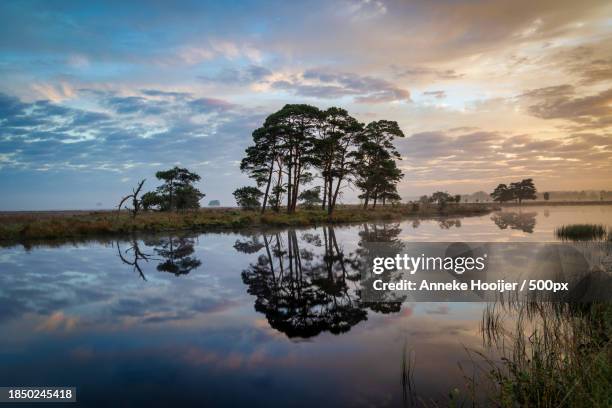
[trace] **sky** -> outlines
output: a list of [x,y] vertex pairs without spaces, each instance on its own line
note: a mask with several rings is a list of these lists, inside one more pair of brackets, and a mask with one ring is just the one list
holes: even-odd
[[[206,195],[201,204],[220,199],[222,205],[234,205],[232,190],[252,183],[239,169],[239,162],[251,140],[251,133],[272,113],[288,103],[307,103],[323,108],[340,105],[362,122],[384,119],[397,121],[406,136],[397,143],[405,176],[398,189],[404,200],[444,189],[453,194],[492,190],[496,185],[532,177],[539,191],[612,189],[612,3],[604,1],[389,1],[379,0],[286,2],[218,1],[116,1],[25,1],[0,1],[0,210],[94,209],[112,207],[144,177],[146,191],[159,185],[154,172],[179,164],[203,176],[199,186]],[[349,187],[344,190],[343,202],[355,202],[357,193]]]

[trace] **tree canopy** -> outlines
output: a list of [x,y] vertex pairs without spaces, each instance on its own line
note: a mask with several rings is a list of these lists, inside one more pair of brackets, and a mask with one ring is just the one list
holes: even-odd
[[510,186],[516,200],[518,200],[519,204],[524,200],[534,200],[537,198],[536,193],[537,191],[534,184],[532,179],[528,178],[518,182],[511,183]]
[[519,182],[513,182],[508,186],[505,184],[499,184],[490,195],[496,201],[501,203],[514,200],[521,204],[523,200],[535,200],[537,197],[536,193],[537,191],[533,182],[533,179],[529,178],[528,179],[524,179]]
[[321,204],[322,200],[320,196],[321,190],[321,186],[317,186],[311,189],[305,190],[299,195],[298,199],[301,200],[302,205],[307,208],[314,208],[317,204]]
[[263,194],[260,190],[255,187],[246,186],[236,189],[233,193],[235,198],[238,205],[242,208],[248,210],[256,210],[260,208],[261,204],[260,199]]
[[403,175],[396,163],[400,156],[393,143],[394,138],[404,136],[396,122],[384,120],[372,122],[366,126],[355,119],[344,109],[333,107],[324,110],[305,104],[289,104],[267,117],[262,126],[252,133],[253,144],[247,148],[241,163],[241,170],[249,175],[263,191],[262,213],[269,205],[277,212],[284,200],[288,214],[294,212],[300,199],[307,205],[313,205],[312,201],[303,200],[313,193],[302,194],[306,185],[317,180],[321,181],[320,189],[323,194],[320,205],[332,215],[343,189],[351,183],[359,188],[366,208],[372,202],[399,201],[400,197],[396,187]]
[[505,184],[499,184],[491,194],[491,198],[492,197],[494,201],[502,203],[508,201],[510,201],[514,199],[514,195],[511,189]]
[[175,166],[174,168],[156,173],[156,178],[163,181],[163,184],[158,187],[155,192],[148,192],[143,195],[141,201],[141,206],[145,209],[156,209],[164,211],[195,209],[200,207],[199,201],[206,195],[199,191],[193,184],[201,180],[199,175],[186,169]]

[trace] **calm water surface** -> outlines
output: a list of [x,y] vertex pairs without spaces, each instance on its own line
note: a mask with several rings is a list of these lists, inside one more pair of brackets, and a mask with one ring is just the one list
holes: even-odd
[[569,207],[532,207],[475,217],[379,224],[373,223],[343,227],[236,234],[204,234],[193,236],[165,236],[48,246],[0,248],[0,385],[76,385],[78,400],[85,406],[151,406],[210,405],[293,406],[327,405],[352,406],[397,406],[403,404],[401,376],[404,349],[413,351],[415,358],[414,385],[419,397],[444,404],[451,389],[465,385],[459,366],[472,367],[464,347],[482,350],[482,337],[478,328],[484,305],[477,303],[434,303],[371,305],[360,303],[359,280],[355,273],[369,242],[434,241],[555,241],[554,228],[567,223],[602,223],[612,228],[612,206],[577,206]]

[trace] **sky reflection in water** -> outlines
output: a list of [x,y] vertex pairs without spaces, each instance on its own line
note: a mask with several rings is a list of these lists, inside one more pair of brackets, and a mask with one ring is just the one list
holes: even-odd
[[612,211],[608,206],[537,208],[469,218],[363,225],[251,234],[208,234],[180,237],[156,236],[143,239],[27,248],[20,246],[0,249],[0,384],[5,385],[75,385],[80,402],[103,406],[120,399],[128,404],[269,405],[311,405],[317,403],[348,405],[401,405],[401,361],[404,344],[416,354],[415,388],[420,396],[444,402],[449,390],[463,381],[457,364],[470,365],[463,346],[479,349],[482,343],[478,328],[483,305],[474,303],[441,303],[395,304],[379,307],[359,303],[359,282],[353,274],[369,241],[552,241],[554,228],[568,222],[594,222],[612,225]]

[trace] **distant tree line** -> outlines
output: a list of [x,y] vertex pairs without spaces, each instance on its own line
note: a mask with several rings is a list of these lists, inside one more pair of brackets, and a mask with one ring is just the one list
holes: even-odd
[[419,198],[419,202],[424,203],[437,203],[435,204],[451,203],[455,202],[458,203],[462,200],[460,195],[452,195],[447,192],[437,191],[430,196],[424,195]]
[[[580,191],[555,191],[537,192],[536,195],[537,196],[536,200],[553,201],[612,201],[612,191],[600,190],[584,190]],[[490,201],[494,201],[490,193],[482,191],[478,191],[470,194],[461,194],[461,201],[466,203],[471,202],[482,203]],[[506,189],[510,188],[507,184]]]
[[[396,163],[400,156],[393,144],[394,138],[405,136],[395,121],[380,120],[364,125],[348,114],[346,110],[335,107],[324,110],[306,104],[289,104],[267,117],[262,126],[252,133],[253,144],[246,149],[246,154],[239,167],[254,180],[257,187],[242,187],[233,192],[238,204],[244,208],[279,211],[284,202],[287,213],[294,213],[299,200],[307,207],[320,206],[332,215],[343,188],[351,183],[360,190],[364,208],[375,207],[380,201],[383,205],[389,201],[400,201],[396,186],[403,176]],[[304,188],[316,179],[320,180],[320,185],[310,189]]]
[[523,200],[535,200],[537,197],[536,193],[537,193],[535,186],[532,179],[528,178],[520,181],[511,183],[509,186],[505,184],[499,184],[491,194],[490,194],[494,201],[501,203],[513,200],[521,204]]
[[[516,201],[520,204],[524,200],[533,200],[537,199],[537,192],[532,179],[530,178],[518,182],[514,182],[509,185],[503,184],[499,184],[490,195],[494,201],[502,203],[509,201]],[[447,192],[437,191],[430,196],[426,195],[421,196],[418,201],[422,204],[436,204],[442,209],[449,203],[460,203],[462,199],[462,195],[452,195]],[[478,192],[471,195],[479,198],[475,198],[475,202],[484,201],[483,196],[486,197],[485,192]],[[543,197],[547,201],[550,197],[549,193],[544,193]]]
[[462,196],[463,201],[466,202],[477,202],[475,203],[483,202],[487,202],[491,199],[490,194],[484,191],[477,191],[477,192],[470,194],[466,194]]
[[608,201],[612,200],[612,191],[606,190],[583,190],[581,191],[552,191],[545,193],[542,198],[547,199],[545,195],[548,194],[548,200],[563,201]]

